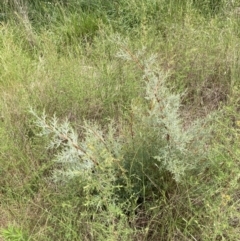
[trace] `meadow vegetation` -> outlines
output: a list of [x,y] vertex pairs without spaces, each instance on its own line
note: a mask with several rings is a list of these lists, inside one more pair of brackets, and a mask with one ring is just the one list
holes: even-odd
[[111,241],[120,240],[153,241],[157,240],[172,241],[239,240],[240,232],[240,97],[240,2],[232,0],[118,0],[114,1],[98,0],[1,0],[0,5],[0,217],[0,240],[45,241],[59,240],[70,241]]

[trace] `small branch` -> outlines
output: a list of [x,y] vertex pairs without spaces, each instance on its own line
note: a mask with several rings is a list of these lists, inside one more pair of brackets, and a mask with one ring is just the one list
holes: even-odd
[[[79,150],[91,159],[91,160],[96,166],[100,164],[93,158],[94,157],[89,156],[87,152],[77,144],[73,142],[71,138],[68,136],[64,134],[60,133],[59,135],[58,133],[58,136],[62,142],[65,142],[66,141],[70,143],[75,149]],[[46,123],[45,119],[40,121],[44,122],[43,123],[45,127],[45,128],[49,129],[52,133],[56,133],[56,131],[57,129],[50,125]]]

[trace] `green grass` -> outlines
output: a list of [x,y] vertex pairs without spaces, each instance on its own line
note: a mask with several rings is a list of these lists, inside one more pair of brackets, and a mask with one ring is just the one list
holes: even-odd
[[[240,230],[239,197],[240,193],[239,180],[239,163],[240,123],[239,104],[240,50],[239,46],[240,28],[239,1],[209,1],[135,0],[105,1],[101,0],[35,1],[4,1],[0,3],[0,174],[0,240],[85,240],[200,240],[238,240]],[[56,115],[62,123],[67,118],[82,139],[84,121],[97,122],[105,134],[110,120],[114,120],[117,131],[116,137],[121,136],[131,141],[126,142],[123,149],[131,160],[124,168],[131,170],[127,179],[129,186],[117,193],[122,195],[117,206],[96,206],[98,195],[88,194],[79,180],[73,180],[63,185],[56,184],[51,178],[56,166],[53,160],[58,151],[45,149],[50,139],[38,136],[39,128],[34,124],[35,119],[29,112],[30,106],[40,114],[44,109],[48,116]],[[188,128],[198,118],[205,119],[208,115],[212,116],[204,128],[211,128],[211,139],[206,145],[209,152],[202,164],[205,168],[200,172],[191,172],[184,176],[181,182],[176,182],[168,171],[160,175],[156,166],[148,165],[155,147],[155,135],[149,136],[144,141],[144,132],[152,132],[149,126],[135,124],[141,116],[132,110],[138,108],[143,117],[151,105],[145,99],[145,83],[142,78],[144,62],[152,55],[157,56],[152,70],[160,70],[168,74],[166,85],[172,93],[181,94],[180,116],[184,119],[184,128]],[[124,60],[118,57],[122,49],[133,55],[131,60]],[[138,148],[127,146],[132,141]],[[111,172],[106,167],[106,179]],[[126,181],[123,176],[119,183]],[[114,191],[110,187],[109,194]]]

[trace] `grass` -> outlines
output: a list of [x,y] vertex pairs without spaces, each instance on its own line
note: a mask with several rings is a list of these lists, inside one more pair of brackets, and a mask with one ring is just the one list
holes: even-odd
[[[161,240],[238,240],[240,230],[239,197],[239,120],[239,78],[240,74],[239,61],[239,3],[235,1],[178,1],[167,0],[141,1],[104,1],[98,0],[84,1],[15,1],[3,1],[0,5],[0,65],[0,201],[0,233],[3,240]],[[203,171],[186,175],[180,183],[176,182],[168,172],[160,176],[156,168],[150,165],[145,169],[146,160],[150,160],[155,136],[147,139],[146,152],[137,151],[133,155],[128,148],[134,169],[130,172],[128,192],[122,190],[121,204],[107,207],[94,205],[99,202],[98,195],[88,196],[78,180],[73,180],[63,185],[59,185],[52,181],[51,177],[56,165],[53,161],[57,150],[46,150],[49,138],[37,136],[39,129],[34,123],[34,118],[29,112],[30,106],[40,114],[44,109],[49,116],[56,114],[60,122],[67,118],[80,137],[83,135],[82,127],[85,120],[98,123],[105,133],[110,120],[114,120],[119,135],[130,137],[134,122],[138,118],[132,111],[134,106],[140,108],[142,114],[149,107],[145,98],[145,84],[142,78],[143,72],[139,66],[152,55],[157,56],[152,68],[168,73],[166,84],[172,93],[181,94],[181,106],[180,113],[186,129],[198,118],[205,119],[211,114],[212,118],[208,125],[212,129],[211,140],[206,144],[209,151]],[[121,50],[130,51],[136,58],[132,61],[124,60],[118,57]],[[136,146],[145,127],[136,125]],[[136,190],[130,186],[131,182],[139,183]],[[136,170],[142,173],[142,177],[136,175]]]

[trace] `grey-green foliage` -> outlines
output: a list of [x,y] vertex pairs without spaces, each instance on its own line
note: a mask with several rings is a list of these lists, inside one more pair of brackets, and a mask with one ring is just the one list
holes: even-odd
[[67,121],[60,123],[59,122],[56,116],[55,116],[48,121],[45,112],[43,113],[41,117],[38,117],[33,110],[29,111],[36,116],[36,125],[42,128],[42,132],[38,135],[51,135],[51,140],[47,148],[50,149],[56,149],[61,148],[55,159],[56,162],[62,164],[62,167],[64,167],[64,171],[62,170],[55,172],[55,179],[57,179],[57,173],[65,176],[63,178],[70,178],[75,176],[79,174],[79,172],[83,172],[89,169],[93,166],[93,161],[91,158],[90,153],[87,153],[84,147],[86,143],[82,143],[81,146],[79,145],[78,136],[77,134],[70,125],[71,124]]
[[[153,56],[146,60],[141,62],[139,59],[142,54],[135,56],[128,51],[124,51],[118,55],[127,60],[134,60],[141,68],[143,72],[143,79],[146,83],[146,89],[145,98],[148,102],[148,106],[147,110],[137,104],[133,105],[133,113],[134,119],[132,122],[133,136],[135,159],[140,159],[135,161],[137,169],[141,158],[144,172],[153,175],[153,169],[157,173],[156,166],[159,174],[168,171],[172,174],[175,180],[179,182],[184,175],[193,171],[201,171],[206,165],[207,149],[207,145],[210,135],[210,126],[207,127],[207,119],[201,121],[196,120],[184,126],[184,121],[180,114],[181,100],[181,95],[172,93],[166,85],[167,74],[154,67],[155,63],[155,57]],[[138,151],[139,155],[136,154]]]
[[123,177],[125,172],[122,166],[122,152],[121,154],[122,144],[119,138],[114,138],[117,136],[113,121],[109,124],[106,132],[102,131],[100,127],[95,123],[85,121],[83,126],[81,127],[83,136],[81,140],[79,140],[77,132],[73,130],[68,121],[61,123],[59,121],[55,116],[51,119],[48,119],[44,112],[40,118],[33,110],[29,111],[36,117],[36,125],[42,129],[40,135],[47,135],[51,137],[51,140],[47,148],[54,149],[59,149],[54,160],[58,165],[53,174],[53,177],[56,182],[65,182],[77,177],[80,184],[81,183],[85,196],[85,205],[89,208],[93,208],[98,210],[104,208],[106,212],[109,208],[113,209],[115,206],[118,199],[116,191],[122,188],[117,182],[119,176]]
[[119,129],[118,123],[111,122],[105,132],[95,123],[85,121],[82,127],[83,131],[83,138],[79,140],[77,132],[73,130],[68,121],[61,123],[60,124],[55,116],[49,121],[46,120],[46,115],[39,117],[32,111],[36,118],[36,125],[43,129],[41,135],[51,135],[51,141],[49,147],[53,149],[59,148],[59,152],[56,156],[55,161],[61,165],[54,173],[55,180],[67,180],[68,178],[79,177],[87,182],[85,190],[89,190],[94,189],[106,196],[112,191],[119,188],[119,177],[124,177],[125,186],[127,182],[127,177],[134,176],[139,180],[145,175],[151,180],[158,178],[165,172],[171,173],[174,179],[179,182],[183,176],[192,171],[200,171],[207,156],[207,143],[210,129],[206,127],[206,121],[195,121],[184,127],[180,112],[181,95],[172,93],[166,85],[167,74],[159,70],[154,68],[155,60],[154,56],[144,61],[140,61],[141,53],[135,56],[128,51],[123,51],[117,55],[127,60],[133,60],[140,66],[143,73],[143,78],[146,83],[145,99],[149,104],[133,104],[131,111],[134,117],[131,123],[129,124],[132,131],[121,135],[125,131]]
[[59,175],[64,174],[65,178],[72,178],[76,176],[81,175],[85,172],[96,168],[100,165],[102,165],[104,161],[108,162],[110,158],[112,160],[110,162],[117,158],[120,158],[119,150],[121,147],[117,139],[114,139],[115,131],[113,127],[113,122],[109,124],[108,128],[108,132],[104,134],[103,132],[96,123],[89,122],[85,121],[84,126],[80,127],[84,130],[84,137],[80,142],[79,140],[77,132],[72,128],[70,124],[67,120],[62,123],[61,124],[56,116],[48,120],[45,111],[40,118],[32,108],[30,111],[36,118],[35,124],[42,129],[40,136],[47,135],[51,135],[51,139],[47,149],[59,149],[59,151],[55,158],[55,162],[62,164],[62,167],[64,167],[64,171],[58,171]]
[[146,91],[146,99],[151,102],[151,108],[148,112],[143,123],[151,123],[152,132],[154,132],[156,136],[156,144],[158,148],[157,154],[154,158],[160,163],[158,165],[161,169],[164,168],[171,172],[176,180],[180,181],[181,177],[189,171],[197,168],[200,162],[206,158],[206,138],[208,137],[208,133],[204,128],[204,123],[197,121],[193,122],[190,126],[184,128],[182,119],[180,115],[180,95],[171,93],[169,89],[165,86],[166,76],[164,73],[159,72],[158,75],[154,74],[150,69],[145,69],[145,74],[148,80]]
[[[160,199],[163,193],[171,191],[175,186],[175,181],[181,182],[185,176],[201,172],[207,162],[207,149],[209,130],[206,126],[206,121],[196,121],[185,127],[180,114],[181,95],[172,93],[166,84],[167,74],[155,67],[155,56],[144,61],[140,60],[145,54],[140,52],[135,56],[126,49],[117,56],[136,63],[143,72],[143,78],[145,85],[144,95],[132,101],[132,105],[128,118],[120,122],[112,121],[104,128],[94,122],[86,121],[75,131],[67,120],[60,122],[56,116],[49,118],[44,113],[39,117],[34,110],[29,111],[35,116],[35,123],[41,130],[40,135],[49,137],[48,148],[54,149],[56,154],[54,159],[56,163],[53,178],[58,186],[63,183],[71,187],[72,182],[77,184],[78,193],[81,197],[78,205],[81,206],[81,217],[87,224],[97,241],[112,237],[108,240],[117,239],[111,235],[118,229],[118,235],[129,241],[133,230],[129,225],[129,217],[134,220],[136,211],[145,200],[150,200],[146,205],[150,207],[157,207],[154,198]],[[146,213],[151,209],[146,209]]]
[[[103,131],[96,123],[85,121],[82,127],[81,140],[77,133],[70,125],[68,121],[61,123],[55,116],[51,119],[48,119],[44,112],[40,118],[33,110],[29,111],[36,117],[36,125],[42,129],[40,135],[46,135],[52,138],[47,148],[59,150],[55,156],[56,168],[53,174],[53,178],[58,183],[70,182],[70,180],[77,181],[79,190],[83,193],[83,203],[84,209],[80,216],[90,221],[91,227],[96,233],[96,237],[103,235],[112,236],[112,230],[119,229],[120,235],[128,235],[126,228],[121,229],[121,225],[127,225],[127,221],[126,216],[123,212],[123,207],[128,202],[120,198],[120,194],[123,190],[128,188],[127,180],[122,162],[123,160],[121,138],[117,138],[116,128],[113,121],[108,126],[107,131]],[[118,221],[115,221],[116,217]]]

